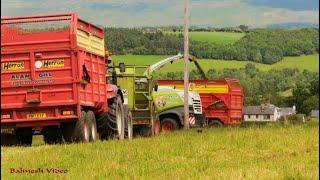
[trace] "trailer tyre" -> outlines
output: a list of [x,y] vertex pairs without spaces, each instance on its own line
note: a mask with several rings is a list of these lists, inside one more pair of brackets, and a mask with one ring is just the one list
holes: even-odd
[[86,120],[88,121],[88,125],[90,130],[89,133],[90,131],[89,138],[90,138],[90,142],[93,142],[97,140],[98,139],[97,128],[95,116],[93,112],[94,111],[88,111],[86,114]]
[[17,144],[17,136],[15,134],[7,133],[1,133],[1,146],[12,146]]
[[177,121],[175,119],[168,117],[169,118],[164,118],[161,122],[161,132],[164,133],[168,133],[166,132],[177,130],[179,126],[178,125]]
[[76,142],[85,142],[85,143],[90,141],[90,130],[89,123],[86,117],[86,112],[84,111],[81,112],[81,116],[80,118],[76,123],[74,130],[74,132],[73,136]]
[[43,138],[46,144],[54,144],[61,143],[62,141],[62,137],[58,127],[52,127],[48,126],[50,127],[45,127],[43,130]]
[[16,133],[18,144],[22,146],[31,146],[32,144],[33,133],[32,128],[20,128],[16,130]]
[[75,127],[75,122],[69,122],[67,123],[63,123],[61,124],[61,128],[63,136],[64,141],[68,143],[73,143],[71,142],[75,141],[74,133]]

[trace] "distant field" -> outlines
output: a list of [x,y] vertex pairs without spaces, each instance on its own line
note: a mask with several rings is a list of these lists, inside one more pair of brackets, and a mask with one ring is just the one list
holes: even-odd
[[[271,69],[297,68],[301,71],[305,69],[315,72],[319,72],[319,54],[316,55],[312,55],[296,57],[286,57],[281,61],[277,63],[270,65],[262,64],[258,63],[254,63],[250,61],[218,60],[199,60],[200,64],[205,71],[207,71],[212,68],[217,70],[221,70],[227,68],[244,68],[247,63],[253,63],[258,68],[263,71],[267,71]],[[117,62],[125,62],[126,64],[143,65],[150,65],[169,56],[145,55],[122,55],[120,56],[114,56],[113,59]],[[169,64],[160,69],[160,72],[164,73],[169,72],[183,71],[183,60],[172,64]],[[195,69],[195,67],[192,63],[191,69]]]
[[[212,43],[212,42],[220,44],[231,44],[237,41],[242,38],[245,34],[246,33],[241,33],[223,32],[189,32],[189,36],[191,40],[199,41],[203,42],[207,42]],[[174,32],[169,32],[172,33]],[[178,34],[180,33],[175,33]]]
[[[85,144],[55,145],[44,145],[39,142],[32,147],[1,147],[1,178],[6,179],[319,179],[319,129],[319,123],[305,124],[284,126],[279,124],[267,124],[263,126],[237,127],[232,127],[212,129],[204,129],[200,134],[196,130],[180,131],[148,138],[137,138],[130,141],[121,141],[115,140]],[[10,173],[10,168],[21,168],[28,169],[43,169],[44,173]],[[54,168],[67,171],[67,173],[47,173],[46,168]]]

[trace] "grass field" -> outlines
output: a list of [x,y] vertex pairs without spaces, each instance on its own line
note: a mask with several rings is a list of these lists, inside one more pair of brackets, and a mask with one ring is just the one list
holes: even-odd
[[[213,43],[222,44],[231,44],[241,39],[245,34],[246,33],[241,33],[223,32],[189,32],[189,36],[191,40],[195,40],[196,41]],[[171,33],[173,33],[172,31]],[[178,34],[177,32],[176,34]]]
[[[319,54],[315,55],[312,55],[296,57],[286,57],[281,61],[277,63],[270,65],[255,63],[249,61],[219,60],[199,60],[201,67],[206,71],[213,68],[217,70],[221,70],[225,68],[244,68],[247,63],[253,63],[258,68],[263,71],[267,71],[271,69],[295,68],[297,68],[301,71],[307,69],[315,72],[319,72]],[[125,64],[146,65],[150,65],[169,56],[145,55],[122,55],[120,56],[114,56],[113,59],[117,62],[125,62]],[[159,71],[164,73],[169,72],[183,71],[183,61],[173,63],[165,66]],[[191,69],[195,69],[195,67],[192,63]]]
[[[150,138],[139,138],[131,140],[120,141],[116,140],[84,144],[56,145],[44,145],[38,140],[33,147],[1,147],[1,178],[6,179],[55,179],[59,178],[68,179],[318,179],[319,175],[319,138],[318,123],[310,122],[305,124],[291,125],[267,124],[263,126],[235,127],[212,129],[204,129],[201,134],[195,130],[180,131]],[[29,169],[43,169],[44,173],[27,174],[29,173],[16,174],[10,173],[10,168],[21,168]],[[54,168],[67,171],[67,173],[47,173],[45,168]]]

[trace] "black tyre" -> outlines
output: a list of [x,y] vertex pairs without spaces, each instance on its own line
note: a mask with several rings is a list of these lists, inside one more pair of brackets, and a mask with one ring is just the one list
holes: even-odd
[[216,128],[221,127],[224,125],[218,120],[209,120],[208,123],[208,127],[211,128]]
[[148,137],[152,135],[152,127],[148,126],[141,126],[139,129],[139,134],[143,137]]
[[125,134],[124,111],[123,104],[120,96],[118,95],[111,101],[113,102],[109,104],[109,112],[108,110],[109,118],[109,122],[110,120],[109,126],[115,136],[116,137],[121,140],[124,139]]
[[75,141],[74,132],[75,126],[75,122],[70,122],[66,123],[62,123],[61,125],[61,129],[64,141],[68,143],[70,143],[74,141]]
[[133,129],[132,114],[128,106],[129,105],[125,105],[123,106],[124,108],[125,124],[125,138],[132,139],[133,135]]
[[75,141],[78,142],[83,142],[85,143],[90,141],[90,126],[86,118],[86,114],[88,114],[84,111],[82,111],[81,114],[80,119],[76,122],[73,135]]
[[25,146],[31,146],[32,144],[33,132],[32,128],[20,128],[16,130],[16,134],[18,145]]
[[1,146],[13,146],[19,143],[17,141],[17,136],[15,134],[7,133],[1,133]]
[[156,105],[152,104],[151,109],[152,125],[152,135],[158,135],[160,132],[160,124],[159,115],[158,117],[156,110],[155,111],[155,106]]
[[94,111],[88,111],[86,114],[86,119],[89,125],[89,130],[90,128],[89,135],[90,142],[93,142],[97,140],[98,139],[97,128],[95,116],[93,112]]
[[126,136],[128,139],[132,139],[133,137],[133,128],[132,115],[131,111],[129,111],[126,119],[126,125],[125,132]]
[[44,127],[42,131],[43,135],[43,138],[46,144],[54,144],[61,143],[62,141],[62,137],[58,127],[56,126],[51,126],[47,127]]
[[172,118],[168,117],[166,119],[165,117],[162,121],[161,119],[161,131],[162,133],[166,133],[170,131],[174,131],[178,129],[179,127],[179,126],[176,120]]

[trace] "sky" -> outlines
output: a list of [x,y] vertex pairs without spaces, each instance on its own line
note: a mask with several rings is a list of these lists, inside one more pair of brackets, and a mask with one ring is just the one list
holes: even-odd
[[[1,17],[10,16],[32,15],[54,13],[77,12],[81,18],[100,25],[111,27],[128,27],[151,26],[178,25],[183,25],[183,14],[184,0],[1,0]],[[219,27],[237,26],[243,24],[253,27],[262,27],[271,24],[275,24],[292,22],[299,23],[312,23],[319,24],[319,0],[190,0],[190,25],[197,25]]]

